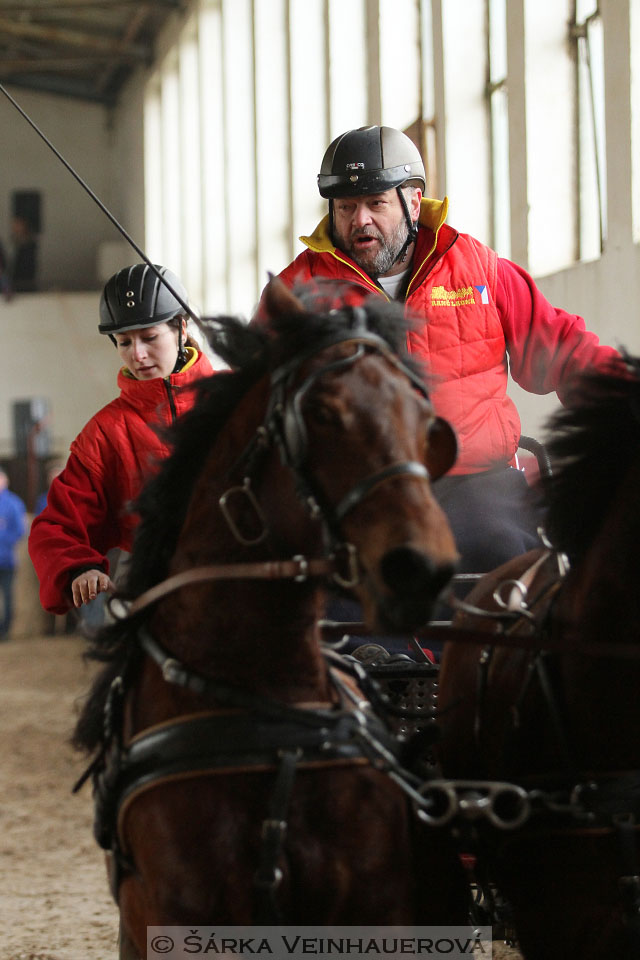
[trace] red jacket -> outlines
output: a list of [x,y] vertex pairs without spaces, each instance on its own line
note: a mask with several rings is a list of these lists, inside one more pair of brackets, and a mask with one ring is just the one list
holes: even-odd
[[168,425],[192,407],[195,398],[194,383],[214,372],[206,355],[192,350],[192,355],[183,370],[164,379],[136,380],[123,367],[118,374],[119,396],[104,407],[89,421],[71,445],[69,458],[64,470],[51,484],[45,509],[33,520],[29,537],[29,552],[39,579],[41,605],[51,613],[65,613],[71,606],[70,582],[74,572],[96,567],[108,571],[107,553],[111,548],[131,549],[137,518],[130,509],[155,463],[167,456],[169,449],[156,433],[157,426]]
[[[420,225],[406,297],[406,311],[415,321],[407,339],[409,352],[424,362],[431,381],[431,397],[436,411],[450,422],[458,434],[459,456],[451,474],[475,473],[512,460],[521,434],[520,420],[515,405],[507,395],[508,372],[526,391],[543,394],[556,390],[561,398],[571,376],[591,365],[600,365],[617,355],[615,349],[599,345],[598,337],[586,330],[583,319],[552,306],[539,291],[528,273],[470,236],[459,233],[445,223],[447,201],[422,199]],[[371,294],[387,297],[383,290],[346,254],[335,248],[329,237],[327,216],[310,237],[300,237],[307,247],[279,276],[290,286],[325,276],[347,284],[345,299],[354,303]]]

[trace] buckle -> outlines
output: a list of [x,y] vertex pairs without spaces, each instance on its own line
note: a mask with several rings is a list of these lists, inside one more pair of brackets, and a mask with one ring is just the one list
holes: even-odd
[[[331,558],[336,567],[332,574],[332,579],[337,583],[344,588],[354,588],[360,581],[360,576],[358,566],[358,558],[356,548],[351,544],[345,542],[339,546],[337,551],[332,554]],[[344,550],[346,562],[344,576],[337,566],[338,561],[338,550]]]

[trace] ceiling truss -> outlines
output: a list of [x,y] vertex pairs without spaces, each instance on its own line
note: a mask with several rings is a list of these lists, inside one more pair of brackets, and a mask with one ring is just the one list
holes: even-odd
[[186,9],[187,0],[50,0],[0,0],[0,82],[42,92],[54,93],[112,106],[116,103],[123,85],[136,67],[153,63],[155,39],[171,16]]

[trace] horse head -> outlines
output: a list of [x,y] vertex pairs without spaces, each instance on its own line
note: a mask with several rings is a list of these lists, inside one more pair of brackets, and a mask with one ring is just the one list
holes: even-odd
[[[423,378],[403,355],[398,341],[404,340],[404,322],[393,304],[333,308],[319,322],[306,303],[274,278],[265,297],[280,337],[288,341],[284,354],[275,349],[276,365],[271,372],[272,393],[265,427],[280,449],[282,460],[294,477],[299,496],[321,522],[323,539],[334,557],[345,560],[347,568],[334,574],[335,581],[356,594],[371,628],[401,632],[419,627],[428,621],[433,603],[454,572],[458,554],[446,518],[431,493],[430,484],[452,466],[457,446],[451,427],[433,412]],[[300,344],[291,352],[292,321],[298,328]]]

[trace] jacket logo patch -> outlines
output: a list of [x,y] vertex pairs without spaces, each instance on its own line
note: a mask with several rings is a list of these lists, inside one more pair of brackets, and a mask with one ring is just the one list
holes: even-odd
[[456,307],[464,305],[471,305],[475,303],[474,286],[463,287],[456,290],[448,290],[442,285],[432,287],[431,296],[431,306],[438,307]]
[[474,288],[480,293],[481,299],[481,304],[488,304],[489,300],[488,293],[486,285],[474,285]]

